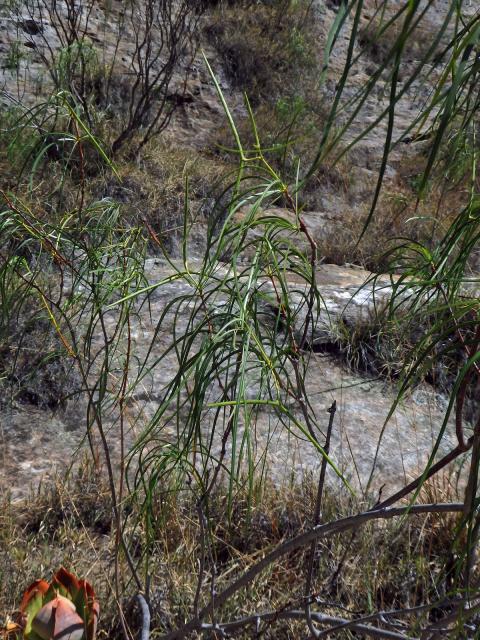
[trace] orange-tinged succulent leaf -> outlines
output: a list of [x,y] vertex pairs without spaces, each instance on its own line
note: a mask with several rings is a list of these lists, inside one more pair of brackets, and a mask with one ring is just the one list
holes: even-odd
[[78,579],[71,573],[62,567],[57,572],[53,577],[51,583],[51,587],[55,589],[56,594],[60,594],[72,600],[75,604],[78,597],[79,585]]
[[57,587],[57,589],[63,587],[64,590],[71,595],[71,599],[74,600],[74,599],[81,587],[80,581],[76,577],[76,576],[68,571],[62,566],[53,577],[51,584]]
[[37,580],[28,587],[24,593],[20,606],[20,613],[25,636],[28,637],[31,632],[32,621],[35,616],[42,607],[44,603],[45,596],[49,589],[49,584],[43,580]]
[[60,595],[53,600],[47,603],[37,614],[32,622],[32,629],[37,636],[43,640],[81,640],[84,636],[85,628],[83,620],[76,611],[75,605],[69,599]]
[[43,596],[48,590],[50,585],[44,580],[36,580],[26,589],[23,595],[22,600],[20,604],[20,611],[24,612],[30,600],[39,595]]
[[23,637],[29,640],[95,640],[99,611],[99,605],[95,597],[95,593],[89,582],[80,579],[62,567],[53,577],[50,584],[42,580],[38,580],[27,589],[22,599],[20,610],[20,626],[23,631]]
[[92,640],[95,638],[99,613],[99,604],[95,597],[95,593],[91,585],[85,580],[79,580],[80,588],[76,602],[77,610],[86,623],[87,631],[86,640]]

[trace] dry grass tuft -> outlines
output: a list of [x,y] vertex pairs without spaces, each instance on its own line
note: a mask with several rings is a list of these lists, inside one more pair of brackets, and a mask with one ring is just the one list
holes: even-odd
[[315,26],[310,18],[308,1],[293,2],[286,0],[276,3],[254,3],[244,0],[231,6],[221,4],[211,15],[206,29],[208,38],[212,41],[223,60],[225,71],[235,87],[247,93],[254,107],[265,101],[273,104],[287,93],[291,95],[301,92],[298,82],[300,71],[313,70],[316,64],[315,53],[317,47]]

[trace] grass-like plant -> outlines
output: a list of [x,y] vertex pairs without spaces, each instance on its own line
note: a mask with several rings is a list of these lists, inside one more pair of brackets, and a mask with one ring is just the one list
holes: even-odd
[[[172,270],[169,280],[186,285],[187,292],[172,299],[159,319],[155,333],[160,333],[169,314],[179,319],[189,309],[185,327],[178,319],[179,331],[174,324],[173,343],[164,353],[152,355],[151,363],[142,367],[134,386],[154,367],[162,367],[165,359],[175,353],[177,364],[171,382],[166,386],[158,410],[131,455],[136,470],[135,488],[144,494],[147,507],[153,503],[155,493],[172,471],[181,471],[181,485],[189,474],[199,478],[203,500],[227,471],[230,501],[238,479],[247,467],[251,487],[259,462],[255,457],[255,424],[257,411],[261,408],[272,412],[272,424],[307,438],[321,455],[327,456],[317,438],[318,424],[306,393],[304,381],[307,363],[302,355],[310,344],[322,302],[315,285],[316,248],[287,185],[265,160],[251,110],[251,124],[257,141],[253,149],[244,149],[228,107],[224,101],[227,117],[238,145],[239,171],[230,187],[231,201],[221,220],[212,220],[205,256],[200,262],[190,263],[186,250],[188,235],[188,211],[185,220],[183,258],[179,264],[164,254]],[[262,209],[282,199],[287,200],[293,211],[293,221],[264,213]],[[296,237],[307,237],[312,255],[306,256],[297,247]],[[171,443],[162,434],[167,425],[177,433],[175,442]],[[241,257],[246,250],[254,257],[249,264],[242,264]],[[149,286],[148,293],[162,286],[161,282]]]

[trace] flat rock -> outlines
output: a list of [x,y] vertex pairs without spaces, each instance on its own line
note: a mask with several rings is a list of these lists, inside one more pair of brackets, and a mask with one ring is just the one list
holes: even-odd
[[[396,396],[396,390],[387,382],[362,378],[332,359],[312,352],[309,357],[306,379],[308,398],[316,415],[319,443],[323,441],[328,420],[327,410],[335,399],[337,404],[331,452],[331,457],[344,479],[357,491],[364,490],[371,477],[370,489],[376,491],[385,484],[384,492],[394,489],[418,474],[423,468],[443,422],[446,401],[427,386],[402,400],[387,425],[385,421]],[[86,426],[85,401],[80,399],[55,413],[26,405],[6,409],[0,416],[0,442],[4,462],[0,469],[0,487],[11,492],[13,498],[20,498],[33,486],[45,481],[57,471],[62,472],[74,461],[81,459],[81,451],[86,448],[85,436]],[[187,325],[192,306],[185,305],[175,320],[172,312],[167,314],[161,330],[156,334],[157,321],[173,297],[192,291],[188,284],[171,282],[153,290],[148,304],[140,307],[136,318],[132,319],[131,349],[139,363],[146,361],[150,367],[128,398],[124,428],[127,448],[132,445],[155,414],[164,394],[164,389],[176,371],[176,355],[172,352],[158,363],[157,358],[171,345],[174,322],[179,336]],[[257,461],[265,454],[266,465],[272,477],[279,483],[294,477],[299,480],[305,473],[318,473],[322,456],[292,423],[287,429],[273,412],[266,408],[258,411],[252,438]],[[357,268],[320,265],[318,273],[318,283],[331,317],[340,317],[349,301],[369,274]],[[119,460],[119,431],[118,416],[106,415],[104,425],[114,461]],[[172,268],[160,260],[147,260],[146,275],[152,284],[172,275]],[[175,440],[174,428],[160,422],[157,433],[161,441],[167,443]],[[454,445],[454,428],[450,424],[440,446],[439,455]],[[360,312],[368,308],[372,296],[364,293],[352,305]],[[202,419],[205,435],[211,432],[211,417],[206,411]],[[328,478],[340,489],[343,482],[331,471]],[[257,383],[253,378],[247,394],[256,397]],[[115,318],[113,313],[107,317],[107,330],[113,330]],[[220,434],[214,437],[214,451],[220,451]],[[303,418],[297,406],[290,408],[299,421]],[[121,373],[122,352],[119,352],[119,369],[113,374]],[[132,362],[132,379],[139,371]],[[216,384],[212,383],[212,398]]]

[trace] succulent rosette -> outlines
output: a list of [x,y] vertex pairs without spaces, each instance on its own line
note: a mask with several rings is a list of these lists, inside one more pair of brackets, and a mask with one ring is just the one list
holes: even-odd
[[94,640],[96,634],[99,606],[93,589],[87,581],[80,580],[62,567],[53,577],[50,583],[43,580],[37,580],[28,587],[24,594],[20,605],[19,632],[19,636],[31,640]]

